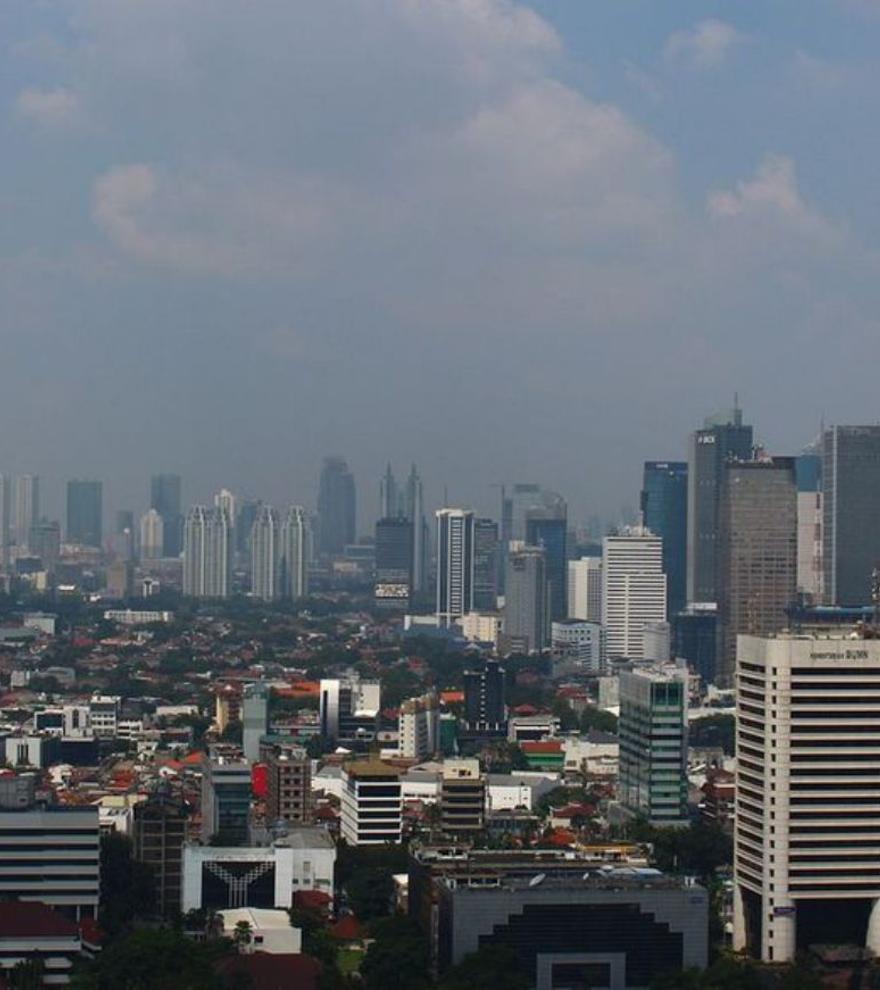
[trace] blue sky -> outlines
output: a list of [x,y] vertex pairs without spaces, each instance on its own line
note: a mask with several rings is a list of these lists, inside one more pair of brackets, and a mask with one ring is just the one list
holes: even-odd
[[451,499],[491,511],[496,481],[541,480],[565,493],[577,518],[636,502],[641,460],[682,456],[687,432],[737,390],[759,434],[776,453],[792,453],[812,437],[819,423],[877,420],[878,290],[879,0],[741,0],[726,3],[548,0],[527,5],[500,0],[149,0],[5,0],[0,21],[0,470],[41,472],[50,491],[71,474],[104,477],[111,507],[143,508],[151,471],[180,469],[193,500],[223,485],[277,501],[312,500],[322,454],[342,452],[358,474],[367,529],[385,460],[421,463],[431,502],[448,486]]

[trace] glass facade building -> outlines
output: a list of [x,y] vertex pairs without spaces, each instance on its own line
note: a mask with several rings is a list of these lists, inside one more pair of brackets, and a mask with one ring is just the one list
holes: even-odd
[[663,540],[663,570],[667,578],[667,614],[672,616],[682,609],[686,602],[687,556],[687,512],[688,466],[686,462],[648,461],[644,465],[641,507],[644,525]]

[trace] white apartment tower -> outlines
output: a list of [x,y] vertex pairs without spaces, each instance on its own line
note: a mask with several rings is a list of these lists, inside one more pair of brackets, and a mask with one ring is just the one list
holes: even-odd
[[880,702],[880,640],[846,636],[835,630],[827,635],[779,633],[771,637],[739,635],[737,653],[737,758],[734,877],[734,947],[773,964],[791,961],[800,948],[812,942],[864,943],[876,954],[880,949]]
[[312,554],[312,532],[307,511],[301,506],[291,504],[281,524],[279,547],[280,595],[286,599],[296,600],[308,596],[308,568]]
[[568,618],[577,619],[589,622],[602,623],[602,559],[598,557],[583,557],[568,562]]
[[269,602],[276,600],[280,595],[280,561],[279,557],[280,537],[280,529],[278,515],[275,509],[268,505],[261,505],[251,531],[251,577],[253,598]]
[[398,749],[402,757],[423,761],[435,754],[439,748],[439,703],[436,694],[429,693],[421,697],[408,699],[401,704],[398,723],[399,736]]
[[437,598],[436,611],[438,626],[450,626],[473,609],[474,563],[474,513],[470,510],[451,508],[437,510]]
[[231,576],[232,529],[225,510],[196,505],[192,507],[186,518],[184,529],[183,594],[198,598],[227,598],[231,591]]
[[602,587],[602,620],[606,633],[606,654],[609,659],[624,657],[638,659],[643,658],[643,638],[646,623],[666,622],[666,577],[662,570],[662,539],[646,528],[640,526],[625,528],[616,535],[606,537],[603,542]]
[[161,558],[163,554],[164,538],[164,520],[157,510],[152,508],[141,517],[139,525],[140,551],[141,560],[152,560]]

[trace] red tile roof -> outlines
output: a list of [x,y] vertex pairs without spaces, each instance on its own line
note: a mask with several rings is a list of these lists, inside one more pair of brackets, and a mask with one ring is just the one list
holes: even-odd
[[7,938],[55,937],[76,937],[79,933],[76,925],[47,905],[40,902],[0,902],[0,940]]
[[525,741],[519,744],[523,752],[527,754],[531,753],[538,754],[542,753],[553,754],[559,754],[562,750],[562,743],[558,741]]
[[284,953],[272,954],[258,951],[251,954],[234,955],[225,957],[218,962],[217,968],[225,977],[249,977],[249,985],[266,990],[317,990],[322,965],[310,956]]
[[353,914],[348,914],[342,916],[329,930],[331,935],[338,939],[346,941],[353,941],[363,938],[364,933],[362,927]]

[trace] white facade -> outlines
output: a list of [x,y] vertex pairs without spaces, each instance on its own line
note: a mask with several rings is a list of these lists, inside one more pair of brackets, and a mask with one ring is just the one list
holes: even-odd
[[104,611],[104,620],[117,622],[122,625],[144,625],[158,623],[168,624],[174,620],[174,613],[170,611],[122,609],[112,609]]
[[598,623],[602,623],[602,557],[584,557],[568,562],[568,617]]
[[672,653],[671,646],[671,627],[669,623],[665,622],[646,622],[643,629],[643,659],[658,663],[665,663],[669,661]]
[[517,808],[523,808],[530,811],[542,796],[561,784],[560,774],[526,773],[516,773],[514,774],[488,774],[487,779],[486,798],[488,811],[511,810]]
[[164,520],[157,510],[152,508],[140,517],[139,533],[140,556],[142,560],[154,560],[163,557],[164,533]]
[[253,598],[269,602],[276,600],[280,594],[280,577],[279,554],[280,528],[276,510],[268,505],[261,505],[251,531],[251,586]]
[[824,585],[823,574],[823,497],[821,491],[798,491],[797,498],[797,579],[798,591],[812,596],[817,603],[822,601]]
[[448,626],[454,624],[464,615],[473,610],[474,556],[474,512],[465,509],[446,508],[436,511],[437,525],[437,597],[436,612],[438,626]]
[[308,567],[312,557],[313,536],[308,514],[302,506],[291,504],[281,525],[279,551],[280,573],[280,595],[286,599],[296,600],[308,595]]
[[561,659],[574,662],[586,672],[593,674],[601,674],[605,667],[605,652],[604,631],[600,623],[581,620],[570,619],[565,621],[553,622],[551,628],[551,644],[553,652]]
[[19,549],[29,547],[31,529],[39,519],[39,477],[35,475],[23,475],[15,477],[14,521],[13,528],[15,541]]
[[185,595],[200,598],[227,598],[231,590],[232,526],[224,509],[210,509],[204,506],[193,506],[186,518],[184,530],[183,577],[183,591]]
[[[819,911],[833,918],[836,903],[860,899],[871,907],[866,944],[876,954],[880,948],[880,736],[880,641],[845,637],[778,634],[774,639],[739,635],[737,653],[737,756],[734,881],[734,949],[747,949],[764,960],[778,964],[795,958],[798,925]],[[855,942],[858,931],[845,941]]]
[[502,623],[502,617],[500,613],[494,612],[485,613],[481,612],[469,612],[461,618],[460,623],[463,637],[470,642],[489,643],[497,647],[501,633]]
[[398,720],[398,745],[400,756],[421,761],[433,755],[439,747],[439,704],[436,694],[430,693],[421,697],[409,699],[401,704]]
[[643,527],[630,527],[615,535],[606,537],[603,542],[603,614],[602,621],[606,634],[606,652],[609,659],[624,657],[638,660],[643,657],[643,635],[646,624],[666,621],[666,577],[662,570],[662,539]]
[[247,953],[258,951],[270,954],[299,954],[302,950],[302,930],[291,925],[288,913],[284,910],[245,907],[218,912],[222,920],[223,934],[225,938],[236,939],[236,927],[243,922],[249,926],[249,940],[246,946],[239,945],[239,950]]

